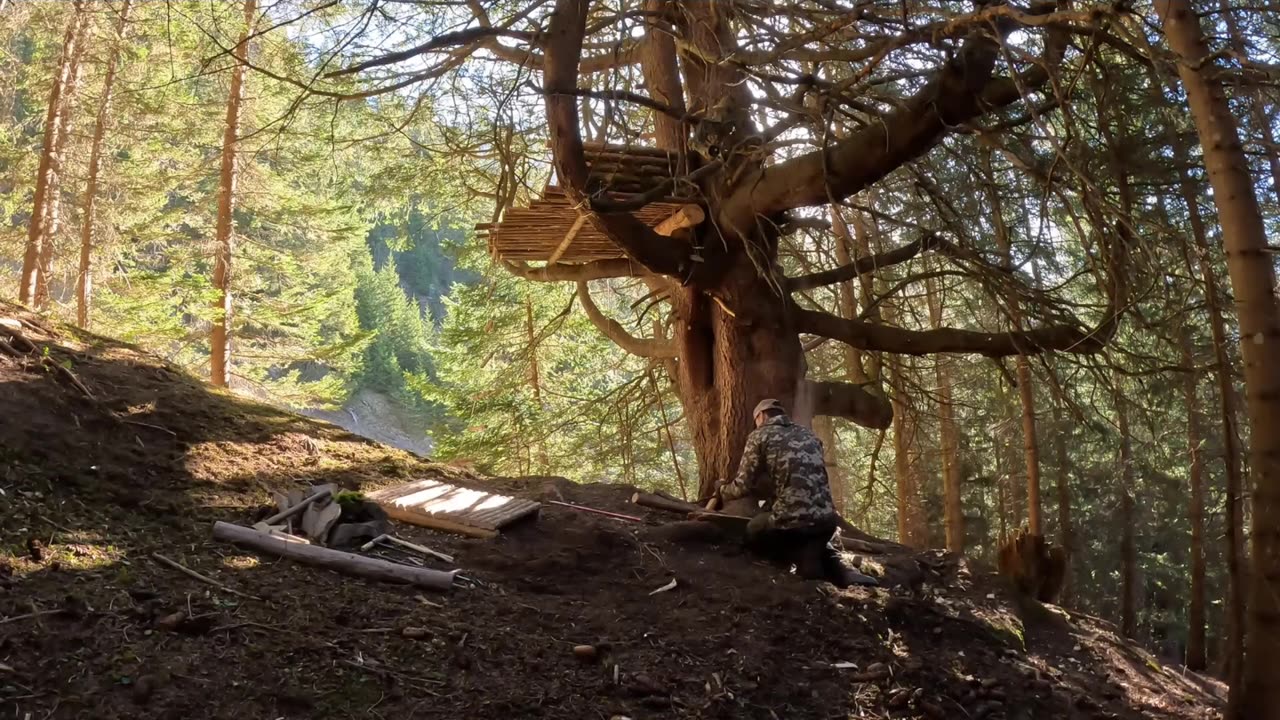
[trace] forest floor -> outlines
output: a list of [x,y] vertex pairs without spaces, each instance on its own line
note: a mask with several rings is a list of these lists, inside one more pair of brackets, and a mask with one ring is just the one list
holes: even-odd
[[[224,394],[130,346],[60,328],[25,330],[38,349],[32,359],[0,358],[0,718],[512,718],[1027,718],[1218,718],[1224,689],[1216,682],[1160,663],[1120,639],[1110,623],[1016,600],[998,578],[958,558],[904,552],[870,558],[886,569],[884,589],[843,589],[798,579],[728,546],[677,545],[660,539],[655,517],[628,503],[632,487],[576,484],[556,478],[487,479],[371,443],[333,426]],[[419,477],[436,477],[536,498],[556,498],[646,517],[650,525],[622,522],[552,506],[493,541],[463,539],[398,524],[397,533],[456,556],[470,582],[441,594],[370,582],[252,554],[210,540],[214,520],[249,522],[269,503],[269,491],[326,481],[361,490]],[[247,599],[201,583],[153,560],[158,552],[257,599]],[[579,643],[598,648],[591,660],[574,655]],[[0,317],[31,317],[0,303]],[[50,363],[69,368],[91,396]],[[674,577],[676,588],[652,595]]]

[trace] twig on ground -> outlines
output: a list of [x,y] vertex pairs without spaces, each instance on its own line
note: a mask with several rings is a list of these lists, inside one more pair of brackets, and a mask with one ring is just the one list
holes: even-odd
[[117,417],[117,418],[121,423],[152,429],[166,433],[173,437],[177,438],[177,433],[167,428],[158,425]]
[[0,619],[0,625],[16,622],[28,619],[56,614],[63,611],[54,608],[53,610],[44,610],[13,616],[6,618]]
[[190,569],[159,553],[152,553],[150,557],[163,564],[179,571],[197,580],[218,588],[237,596],[253,600],[262,601],[259,597],[238,591],[208,577]]
[[51,520],[41,515],[34,516],[39,520],[65,533],[74,533],[75,531],[65,526]]

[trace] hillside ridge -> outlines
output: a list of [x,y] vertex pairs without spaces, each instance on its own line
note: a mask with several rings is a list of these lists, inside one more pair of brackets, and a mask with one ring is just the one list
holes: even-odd
[[[921,718],[1218,718],[1224,690],[1218,682],[1160,664],[1101,620],[1017,599],[1000,579],[962,558],[936,553],[868,556],[863,565],[884,574],[886,589],[844,589],[796,579],[729,546],[680,544],[665,538],[658,523],[672,519],[630,505],[631,486],[572,483],[562,478],[488,478],[373,443],[328,424],[219,392],[146,352],[106,338],[51,325],[13,306],[0,304],[0,317],[20,319],[34,352],[0,359],[0,513],[0,703],[17,717],[186,718],[458,717]],[[647,523],[626,523],[553,506],[494,541],[473,540],[397,525],[398,534],[456,556],[468,582],[439,595],[364,581],[249,553],[209,538],[213,521],[251,522],[267,508],[271,491],[324,481],[362,490],[421,476],[493,488],[536,499],[558,499],[643,517]],[[258,601],[212,587],[154,561],[159,553]],[[573,651],[580,644],[595,648],[588,659]]]

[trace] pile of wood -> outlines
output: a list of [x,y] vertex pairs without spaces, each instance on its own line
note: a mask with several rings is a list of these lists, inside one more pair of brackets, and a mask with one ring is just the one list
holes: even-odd
[[1021,593],[1045,603],[1056,603],[1065,584],[1067,567],[1067,556],[1063,547],[1049,545],[1043,536],[1031,534],[1025,527],[1000,539],[997,548],[999,574],[1009,577]]
[[213,538],[261,552],[363,578],[408,584],[435,590],[448,590],[452,585],[457,569],[445,571],[425,567],[421,562],[410,564],[338,550],[323,544],[346,544],[355,538],[374,537],[360,548],[366,553],[383,542],[452,564],[453,557],[391,536],[385,516],[361,522],[340,523],[342,507],[335,497],[336,486],[323,484],[300,493],[277,494],[276,499],[280,511],[250,527],[219,521],[213,525]]

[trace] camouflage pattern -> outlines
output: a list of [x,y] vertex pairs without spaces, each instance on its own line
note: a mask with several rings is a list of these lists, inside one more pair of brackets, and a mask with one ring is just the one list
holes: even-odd
[[748,496],[771,501],[770,515],[772,527],[780,529],[796,529],[834,523],[836,517],[824,461],[821,441],[809,430],[792,422],[785,414],[771,418],[751,433],[747,439],[738,473],[734,480],[721,486],[720,495],[725,502]]

